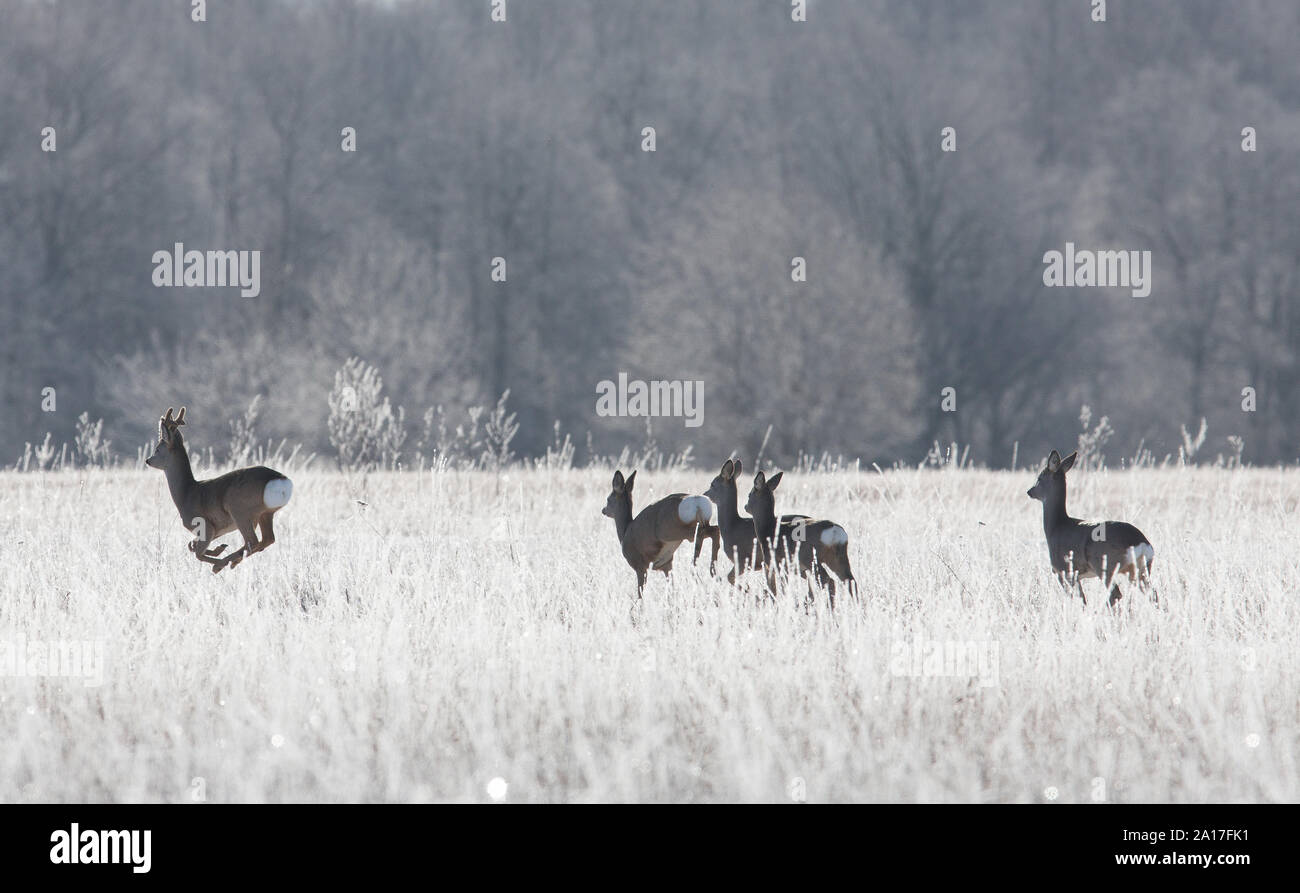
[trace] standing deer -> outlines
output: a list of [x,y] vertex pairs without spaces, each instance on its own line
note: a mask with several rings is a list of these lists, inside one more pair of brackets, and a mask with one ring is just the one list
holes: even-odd
[[727,579],[734,584],[737,576],[751,568],[766,565],[766,557],[758,540],[753,518],[740,516],[737,506],[738,498],[735,480],[742,470],[742,462],[738,459],[728,459],[723,465],[719,474],[712,481],[706,495],[718,508],[718,524],[723,546],[733,563],[733,568]]
[[[213,564],[213,573],[238,564],[247,556],[265,549],[275,542],[272,521],[273,514],[289,502],[292,492],[292,482],[281,473],[263,466],[235,470],[216,478],[200,481],[195,479],[179,427],[184,426],[186,408],[182,407],[174,419],[171,407],[160,420],[158,444],[146,463],[165,472],[170,492],[184,525],[196,535],[189,548],[201,562]],[[209,542],[236,529],[243,535],[244,547],[227,556],[220,557],[226,545],[208,551]],[[257,540],[256,529],[260,525],[262,540]]]
[[613,476],[612,490],[601,513],[614,519],[623,555],[637,575],[639,599],[646,583],[649,569],[660,570],[667,576],[671,570],[674,554],[684,540],[695,541],[694,560],[698,560],[705,539],[712,539],[711,573],[715,567],[719,544],[718,528],[709,524],[713,509],[706,497],[672,494],[646,507],[633,518],[632,495],[636,470],[625,479],[619,469]]
[[1068,592],[1073,588],[1087,604],[1081,581],[1086,577],[1098,577],[1109,590],[1109,605],[1113,606],[1123,596],[1115,579],[1121,573],[1145,589],[1149,585],[1154,549],[1143,533],[1131,524],[1115,521],[1091,523],[1069,516],[1066,509],[1066,474],[1077,458],[1077,451],[1064,459],[1053,449],[1034,486],[1027,492],[1030,497],[1043,502],[1043,522],[1052,566],[1061,584]]
[[836,587],[832,573],[848,585],[850,594],[856,597],[857,585],[850,566],[847,552],[848,536],[843,527],[828,520],[818,520],[805,515],[787,514],[777,518],[774,507],[774,493],[783,478],[783,472],[778,472],[769,479],[760,471],[756,474],[745,508],[752,516],[757,536],[774,569],[796,560],[801,576],[826,581],[830,605],[833,609]]

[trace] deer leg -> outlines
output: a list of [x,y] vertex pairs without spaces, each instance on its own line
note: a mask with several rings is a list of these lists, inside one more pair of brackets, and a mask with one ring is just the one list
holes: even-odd
[[767,567],[765,575],[767,588],[770,594],[774,597],[777,595],[778,589],[776,574],[776,565],[771,565]]
[[238,565],[248,553],[246,547],[241,547],[223,558],[217,559],[212,559],[214,566],[213,573],[217,573],[228,566],[233,567]]
[[841,583],[845,586],[850,598],[854,600],[858,599],[857,587],[848,558],[846,550],[842,547],[833,547],[826,550],[824,561],[821,555],[818,556],[826,575],[833,599],[836,592],[836,586]]
[[259,526],[262,537],[258,547],[259,551],[266,549],[276,541],[273,530],[273,512],[268,512],[262,516]]
[[1072,581],[1064,571],[1057,574],[1059,583],[1068,594],[1072,595],[1077,593],[1084,605],[1087,606],[1086,597],[1083,590],[1081,578],[1075,577]]
[[1108,606],[1113,607],[1119,602],[1122,597],[1122,593],[1117,582],[1114,582],[1114,578],[1112,578],[1112,584],[1109,591],[1109,597]]
[[211,550],[207,549],[208,541],[194,541],[190,547],[199,561],[213,565],[212,573],[217,574],[226,567],[237,563],[243,556],[243,549],[221,558],[217,557],[225,551],[227,545],[223,544]]
[[232,563],[236,563],[244,557],[250,556],[263,548],[257,539],[256,528],[256,521],[252,519],[237,519],[237,525],[244,542],[243,549],[231,555]]
[[1069,595],[1073,595],[1072,587],[1068,583],[1066,576],[1064,572],[1057,572],[1056,577],[1058,583],[1064,591]]
[[697,563],[704,544],[705,534],[700,525],[696,525],[693,538],[694,542],[693,564]]
[[1150,565],[1144,557],[1139,559],[1137,583],[1141,591],[1148,593],[1151,599],[1154,604],[1159,604],[1159,600],[1158,593],[1151,580]]
[[214,573],[220,571],[219,560],[215,557],[225,546],[220,546],[215,550],[209,552],[207,548],[209,540],[193,540],[189,543],[188,548],[200,562],[214,564]]
[[264,547],[258,543],[254,526],[257,521],[241,519],[237,521],[237,526],[244,540],[244,545],[222,558],[216,560],[215,556],[226,549],[224,545],[210,553],[213,557],[212,561],[214,565],[213,572],[217,573],[227,567],[237,566],[245,558]]
[[221,544],[210,550],[205,549],[200,552],[198,540],[192,540],[187,547],[189,551],[211,557],[215,557],[221,554],[227,548],[226,544]]
[[806,582],[807,588],[807,594],[804,607],[806,615],[814,607],[816,600],[816,589],[817,577],[815,569],[813,571],[802,575]]
[[803,583],[805,588],[804,601],[805,614],[815,598],[815,583],[814,574],[811,568],[800,563],[796,565],[799,578]]
[[719,549],[719,533],[718,528],[703,524],[697,524],[695,528],[695,544],[693,562],[697,564],[706,539],[712,541],[712,552],[710,564],[710,571],[711,575],[715,573],[717,556]]
[[[817,588],[823,587],[827,590],[829,606],[833,611],[836,588],[834,581],[825,564],[821,562],[820,558],[815,558],[805,573],[810,580],[810,604],[815,603],[816,593]],[[816,583],[816,588],[812,584]]]

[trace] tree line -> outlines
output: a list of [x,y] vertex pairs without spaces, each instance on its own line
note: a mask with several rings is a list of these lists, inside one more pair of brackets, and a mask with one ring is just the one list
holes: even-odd
[[[1084,404],[1113,428],[1112,459],[1175,452],[1205,418],[1211,450],[1263,464],[1300,458],[1300,83],[1293,74],[1300,8],[1285,0],[1226,6],[1204,0],[1111,4],[1107,22],[1093,22],[1088,2],[818,2],[796,23],[786,2],[555,0],[507,3],[508,21],[493,23],[489,3],[224,2],[195,23],[186,4],[4,1],[0,47],[0,457],[5,466],[46,434],[71,443],[102,417],[101,437],[129,455],[168,405],[188,404],[196,439],[223,442],[256,400],[264,434],[330,453],[336,375],[355,356],[382,375],[385,398],[409,415],[410,449],[429,426],[461,424],[508,393],[515,455],[538,458],[555,449],[557,424],[582,458],[647,440],[646,420],[597,414],[598,383],[619,378],[703,381],[702,424],[655,418],[651,438],[671,453],[764,455],[779,464],[825,453],[883,463],[921,461],[937,444],[958,443],[977,462],[1000,467],[1075,441]],[[1152,252],[1152,290],[1046,287],[1043,256],[1066,245]],[[260,290],[154,287],[152,256],[180,242],[200,249],[260,251]]]

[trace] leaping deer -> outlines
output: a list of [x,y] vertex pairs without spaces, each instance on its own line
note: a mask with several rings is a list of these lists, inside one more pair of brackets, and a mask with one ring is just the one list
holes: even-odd
[[1043,502],[1043,522],[1052,567],[1060,583],[1068,591],[1074,589],[1086,605],[1082,584],[1082,578],[1097,576],[1109,591],[1109,604],[1113,606],[1123,597],[1115,578],[1122,574],[1145,590],[1149,586],[1154,550],[1146,536],[1136,527],[1125,522],[1111,521],[1091,523],[1069,516],[1066,509],[1066,474],[1077,459],[1077,451],[1063,460],[1058,451],[1052,450],[1035,484],[1028,492],[1028,496]]
[[[179,427],[185,425],[185,410],[183,406],[174,418],[171,407],[160,420],[158,445],[145,464],[165,471],[170,492],[183,524],[196,535],[189,547],[199,561],[212,564],[214,573],[238,564],[247,556],[265,549],[275,542],[272,521],[273,514],[287,504],[292,494],[292,482],[284,475],[263,465],[241,469],[202,482],[195,479]],[[227,556],[219,558],[227,547],[223,544],[209,551],[208,545],[215,539],[237,529],[243,537],[244,546]],[[260,525],[262,539],[258,541],[256,530]]]
[[693,540],[695,544],[694,559],[698,560],[705,539],[712,539],[711,573],[715,569],[719,543],[719,529],[709,524],[713,508],[706,497],[672,494],[646,507],[634,519],[632,509],[632,492],[636,475],[635,470],[625,479],[620,470],[615,470],[611,492],[601,513],[614,519],[623,555],[637,575],[639,597],[646,583],[649,569],[661,570],[666,576],[671,571],[674,554],[683,541]]

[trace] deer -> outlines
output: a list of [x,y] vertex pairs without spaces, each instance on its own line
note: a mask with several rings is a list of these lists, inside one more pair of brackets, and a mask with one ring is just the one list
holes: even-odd
[[1110,521],[1091,523],[1069,516],[1066,507],[1066,474],[1073,466],[1078,455],[1077,451],[1062,459],[1058,451],[1052,450],[1033,487],[1027,491],[1029,497],[1043,502],[1043,524],[1053,571],[1067,593],[1075,591],[1087,605],[1081,579],[1097,576],[1109,591],[1109,606],[1113,608],[1123,595],[1116,580],[1122,574],[1145,590],[1150,582],[1150,571],[1155,551],[1145,535],[1136,527],[1126,522]]
[[637,471],[632,471],[625,480],[621,470],[616,470],[612,482],[612,488],[602,514],[613,519],[623,555],[637,575],[637,597],[641,598],[650,569],[662,571],[667,576],[671,571],[675,552],[683,541],[691,540],[695,542],[694,561],[698,561],[705,539],[712,540],[711,574],[715,568],[719,546],[719,528],[710,524],[712,505],[704,496],[675,493],[647,506],[633,517],[632,494]]
[[742,462],[738,459],[727,459],[719,473],[712,481],[706,495],[718,509],[718,525],[723,546],[734,565],[728,576],[728,581],[734,584],[738,575],[767,563],[765,554],[759,541],[753,518],[740,516],[737,506],[738,500],[736,479],[742,472]]
[[833,522],[799,514],[776,515],[774,493],[784,477],[780,471],[768,479],[760,469],[755,476],[745,509],[751,514],[758,539],[773,570],[791,564],[797,564],[801,576],[825,582],[830,606],[833,610],[836,591],[835,577],[847,584],[851,596],[857,597],[857,585],[850,566],[847,549],[848,535],[843,527]]
[[[200,481],[195,479],[180,428],[186,424],[184,406],[174,418],[170,406],[159,421],[159,441],[145,464],[165,473],[170,492],[183,524],[195,534],[188,547],[200,562],[211,564],[213,573],[236,566],[246,557],[264,550],[274,543],[273,515],[289,502],[293,490],[290,478],[264,465],[239,469],[217,477]],[[226,548],[224,544],[208,550],[212,541],[237,529],[243,537],[243,547],[228,555],[222,555]],[[259,526],[262,534],[261,541],[256,537]]]

